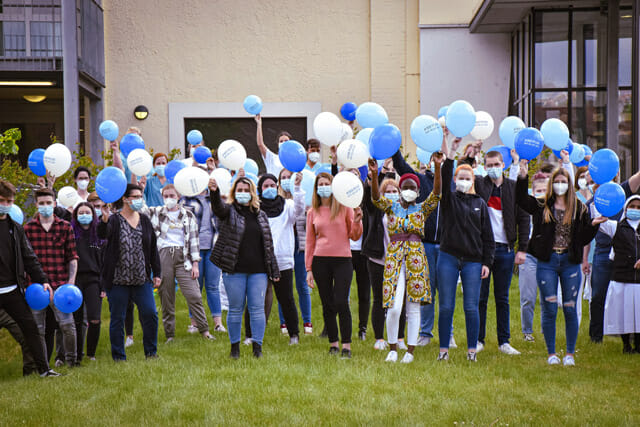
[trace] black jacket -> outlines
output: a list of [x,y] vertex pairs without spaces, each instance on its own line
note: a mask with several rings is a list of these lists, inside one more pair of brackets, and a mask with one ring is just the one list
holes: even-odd
[[[219,189],[210,193],[211,203],[212,209],[219,221],[219,235],[212,252],[210,259],[216,265],[224,272],[234,274],[245,226],[245,219],[237,210],[237,206],[223,203],[220,197]],[[255,262],[264,262],[269,278],[280,278],[280,273],[275,256],[272,237],[267,215],[264,211],[260,210],[257,215],[258,223],[262,231],[263,236],[265,260],[255,260]]]
[[[100,221],[98,227],[98,236],[102,239],[106,239],[107,241],[104,251],[104,261],[102,266],[101,279],[101,289],[111,289],[113,282],[114,273],[120,256],[120,221],[115,214],[111,216],[107,223]],[[142,239],[146,273],[149,278],[152,272],[154,277],[161,277],[161,269],[160,260],[157,248],[156,236],[149,218],[143,214],[139,214],[142,227]]]
[[489,216],[487,206],[483,199],[478,194],[469,194],[451,190],[451,186],[453,171],[453,160],[447,159],[444,163],[442,170],[442,197],[440,203],[442,218],[442,235],[440,250],[463,260],[461,261],[480,262],[486,266],[492,266],[495,248],[495,244]]
[[13,221],[9,221],[9,232],[10,236],[0,236],[3,237],[10,237],[13,243],[16,266],[15,267],[17,284],[22,289],[26,288],[25,272],[29,274],[31,281],[37,283],[48,283],[47,277],[43,270],[41,265],[30,244],[21,225]]
[[[371,199],[371,187],[367,182],[364,187],[363,205],[363,237],[361,254],[368,258],[380,260],[385,258],[384,237],[385,230],[382,220],[385,213],[375,207]],[[365,216],[368,220],[364,221]]]
[[[515,194],[516,188],[516,182],[505,177],[500,187],[501,201],[504,228],[509,246],[513,250],[517,239],[518,243],[518,250],[526,253],[529,240],[530,224],[530,216],[521,208],[516,203],[516,198]],[[495,186],[495,185],[489,176],[475,176],[475,188],[476,192],[487,204]]]
[[[528,195],[528,177],[524,178],[518,178],[516,186],[516,201],[518,205],[532,216],[533,226],[533,233],[528,245],[528,252],[536,258],[544,262],[548,262],[552,253],[555,235],[556,222],[553,220],[545,224],[543,214],[545,205],[532,196]],[[572,221],[570,236],[570,247],[568,248],[569,262],[573,264],[580,264],[583,256],[583,247],[595,237],[599,227],[591,225],[591,219],[587,209],[580,201],[576,199],[576,212]],[[547,202],[549,207],[553,207],[555,199],[551,197]]]
[[634,268],[635,263],[640,257],[640,235],[634,228],[630,226],[626,219],[618,222],[617,228],[614,236],[612,240],[614,252],[612,279],[622,283],[640,283],[640,274],[639,270]]

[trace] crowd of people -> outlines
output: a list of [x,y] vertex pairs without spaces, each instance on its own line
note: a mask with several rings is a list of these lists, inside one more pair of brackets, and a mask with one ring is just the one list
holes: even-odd
[[[530,180],[528,164],[512,151],[512,164],[507,164],[498,150],[480,156],[481,140],[458,150],[461,138],[450,138],[446,130],[441,149],[415,171],[399,151],[381,165],[371,158],[367,171],[339,167],[334,146],[330,174],[321,170],[319,140],[307,140],[307,169],[316,174],[310,206],[306,206],[301,174],[286,170],[263,141],[262,119],[257,115],[257,145],[267,171],[255,182],[239,169],[227,195],[213,177],[202,195],[183,197],[165,175],[168,155],[155,153],[151,174],[137,178],[128,168],[116,142],[111,143],[115,167],[122,169],[130,183],[119,202],[107,204],[88,191],[92,177],[88,169],[80,166],[73,172],[79,200],[73,207],[57,204],[52,178],[40,181],[33,198],[38,212],[23,227],[8,216],[17,191],[12,183],[0,179],[0,239],[6,243],[0,246],[0,327],[6,327],[23,349],[24,375],[58,376],[49,363],[55,352],[55,366],[78,366],[84,358],[95,360],[101,325],[102,299],[107,298],[110,312],[109,339],[113,361],[126,361],[126,348],[133,344],[134,311],[137,306],[145,357],[158,358],[158,316],[154,290],[159,298],[166,343],[174,342],[176,327],[175,305],[178,286],[189,308],[189,331],[212,341],[214,332],[228,332],[231,359],[239,359],[244,315],[245,341],[256,358],[262,357],[265,331],[275,292],[281,331],[289,337],[289,345],[300,345],[300,335],[314,334],[310,290],[318,287],[325,329],[319,334],[329,340],[329,355],[352,358],[352,316],[349,301],[355,272],[358,306],[358,340],[366,340],[370,315],[376,350],[388,351],[385,361],[400,362],[412,363],[417,347],[430,345],[438,306],[439,361],[449,360],[449,349],[455,347],[453,319],[458,283],[462,284],[468,360],[475,363],[485,346],[489,294],[493,285],[498,349],[511,357],[521,353],[512,345],[509,294],[515,264],[518,268],[522,340],[520,346],[535,341],[534,313],[539,289],[542,327],[549,365],[574,366],[583,297],[590,300],[589,335],[592,342],[601,343],[604,335],[621,335],[624,353],[640,353],[640,236],[637,229],[640,222],[640,171],[621,184],[628,201],[617,217],[602,217],[592,201],[595,187],[586,168],[575,168],[564,150],[558,162],[543,163]],[[28,307],[23,290],[38,282],[51,294],[64,283],[76,284],[83,294],[83,305],[74,313],[62,313],[53,302],[40,311]],[[332,179],[342,169],[363,179],[364,198],[356,209],[341,205],[332,193]],[[567,349],[561,361],[556,348],[556,322],[558,307],[563,307]],[[211,172],[220,166],[215,155],[199,166]],[[279,145],[292,137],[286,131],[277,135]],[[204,289],[210,320],[202,299]],[[223,326],[223,306],[229,313]]]

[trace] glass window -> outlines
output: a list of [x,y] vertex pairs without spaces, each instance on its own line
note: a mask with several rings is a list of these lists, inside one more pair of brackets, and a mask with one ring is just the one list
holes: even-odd
[[573,13],[572,32],[572,78],[571,87],[585,87],[606,86],[607,72],[607,34],[606,15],[602,14],[598,11],[588,11],[584,12],[578,11]]
[[30,26],[31,56],[38,57],[50,57],[54,56],[58,57],[62,57],[61,34],[61,23],[57,22],[37,22],[31,21]]
[[618,43],[619,53],[619,57],[618,68],[619,66],[618,77],[620,86],[631,86],[632,74],[632,44],[633,22],[631,9],[621,9],[620,14],[621,16],[619,22],[619,38]]
[[572,93],[571,124],[571,134],[574,142],[587,144],[593,149],[598,149],[606,147],[606,90],[599,91],[576,91]]
[[568,96],[567,92],[536,92],[535,97],[534,126],[538,128],[546,119],[553,118],[557,118],[568,124],[567,104],[568,106]]
[[22,57],[26,56],[25,24],[22,22],[5,21],[0,23],[0,33],[2,36],[0,42],[0,56],[7,57]]
[[535,29],[534,33],[535,49],[535,76],[534,81],[535,87],[546,88],[561,88],[568,87],[568,13],[564,12],[535,13]]
[[632,90],[620,90],[618,100],[618,153],[621,163],[621,177],[629,177],[633,172],[633,148],[634,150],[632,135]]

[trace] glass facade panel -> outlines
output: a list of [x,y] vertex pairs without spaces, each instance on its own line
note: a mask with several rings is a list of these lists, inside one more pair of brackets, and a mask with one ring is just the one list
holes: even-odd
[[572,92],[571,124],[571,137],[574,142],[587,144],[594,150],[606,147],[606,91],[588,91]]
[[633,152],[639,148],[633,144],[632,131],[632,90],[620,90],[618,98],[618,153],[621,163],[621,177],[628,177],[634,172],[633,167]]
[[58,57],[62,57],[61,23],[57,22],[39,22],[31,21],[30,26],[31,56],[38,57],[50,57],[54,56]]
[[631,12],[629,9],[622,9],[620,12],[618,49],[619,47],[618,77],[620,86],[631,86],[632,74],[632,44],[633,22]]
[[561,88],[568,87],[568,38],[569,18],[568,13],[562,12],[551,12],[547,13],[535,13],[535,29],[534,33],[535,41],[534,63],[535,75],[534,82],[536,88]]
[[573,12],[572,31],[572,62],[571,66],[572,72],[571,87],[589,87],[606,86],[607,80],[607,16],[599,11]]
[[24,22],[5,21],[0,23],[0,34],[2,37],[0,41],[0,56],[9,58],[22,57],[26,57],[26,45],[25,26]]
[[537,92],[535,95],[534,119],[533,126],[539,128],[542,123],[547,119],[552,118],[558,118],[568,124],[568,96],[567,92]]

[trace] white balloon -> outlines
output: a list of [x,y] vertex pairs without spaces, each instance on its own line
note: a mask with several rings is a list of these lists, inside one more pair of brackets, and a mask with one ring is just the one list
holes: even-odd
[[70,186],[66,186],[61,188],[58,192],[58,202],[66,208],[74,207],[76,203],[80,202],[80,198],[75,188]]
[[340,141],[350,140],[353,139],[353,129],[346,123],[342,123],[342,127],[343,131]]
[[493,119],[490,114],[484,111],[476,111],[476,120],[475,125],[473,129],[470,134],[474,138],[480,140],[484,140],[488,138],[492,133],[494,129],[494,123]]
[[229,171],[223,168],[217,168],[211,173],[210,178],[215,179],[221,195],[228,195],[231,189],[232,177]]
[[314,120],[313,127],[314,133],[317,139],[322,143],[329,146],[337,145],[340,142],[343,135],[343,128],[342,123],[336,115],[330,112],[321,112]]
[[179,160],[186,166],[189,167],[194,166],[194,161],[193,157],[188,157],[184,159]]
[[152,164],[153,160],[150,154],[146,150],[138,148],[132,151],[126,159],[128,166],[132,173],[138,176],[146,176],[150,172],[152,168]]
[[342,142],[337,149],[337,157],[339,162],[343,164],[347,168],[358,168],[366,164],[367,164],[369,156],[369,148],[365,143],[359,140],[350,139]]
[[332,191],[333,195],[338,202],[350,208],[355,208],[359,206],[363,198],[364,191],[362,183],[359,177],[352,173],[347,171],[339,172],[333,179],[332,184]]
[[231,170],[238,170],[244,166],[247,158],[246,151],[242,144],[234,140],[224,140],[218,148],[218,157],[223,166]]
[[198,167],[190,166],[182,169],[174,176],[174,184],[178,192],[183,196],[192,197],[202,193],[207,188],[209,180],[209,173]]
[[71,152],[69,150],[65,145],[58,143],[54,143],[45,150],[43,161],[46,169],[52,174],[57,177],[62,176],[70,167],[72,160]]

